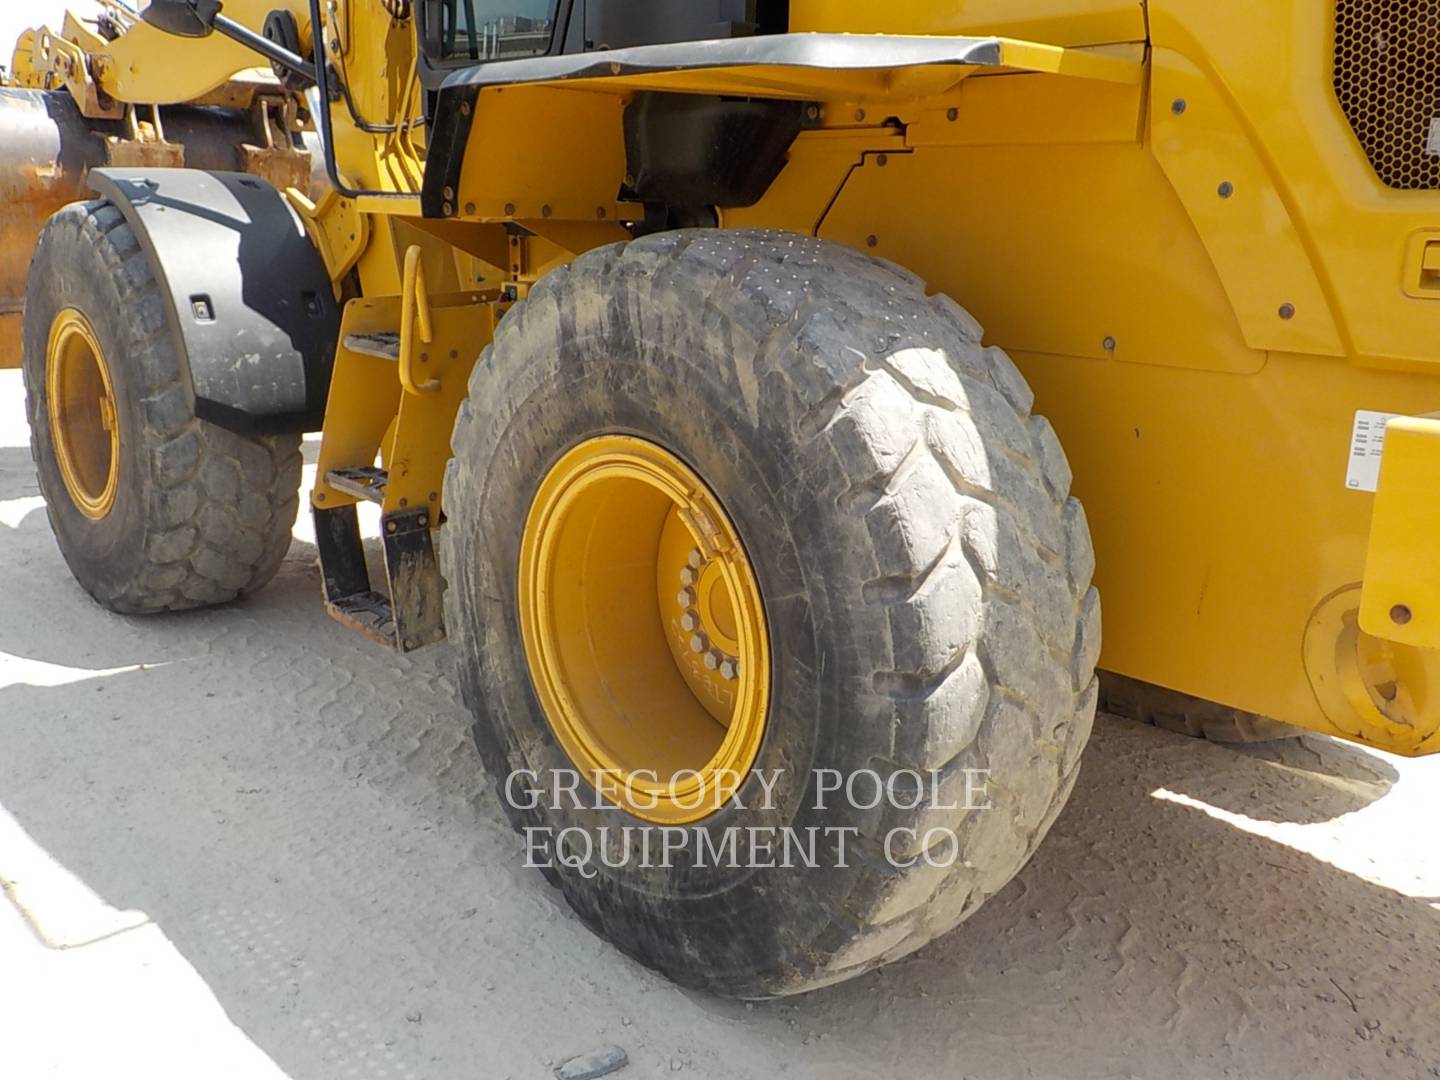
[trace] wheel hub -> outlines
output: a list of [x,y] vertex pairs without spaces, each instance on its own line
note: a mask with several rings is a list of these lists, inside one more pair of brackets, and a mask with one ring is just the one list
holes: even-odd
[[104,519],[113,507],[118,487],[120,437],[115,398],[109,368],[89,320],[77,309],[65,308],[56,315],[49,334],[46,358],[46,393],[51,437],[58,468],[70,499],[81,513],[92,520]]
[[769,645],[758,585],[740,538],[714,496],[695,473],[676,457],[652,443],[629,436],[605,436],[587,441],[566,454],[545,477],[529,513],[522,542],[519,585],[521,627],[532,681],[557,739],[581,773],[608,798],[645,820],[671,824],[699,820],[725,803],[751,769],[763,738],[769,693]]

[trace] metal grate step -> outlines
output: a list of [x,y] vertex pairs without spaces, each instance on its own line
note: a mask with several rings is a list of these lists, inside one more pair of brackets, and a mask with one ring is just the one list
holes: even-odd
[[394,361],[398,361],[400,349],[400,334],[396,332],[382,332],[378,333],[357,333],[346,335],[343,341],[343,346],[346,350],[363,355]]
[[375,467],[356,467],[330,470],[326,473],[325,480],[328,485],[346,494],[378,504],[383,502],[388,476],[387,470]]

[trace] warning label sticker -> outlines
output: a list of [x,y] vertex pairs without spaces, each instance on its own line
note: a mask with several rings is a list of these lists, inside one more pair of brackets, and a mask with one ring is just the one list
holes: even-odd
[[1373,492],[1377,490],[1384,443],[1385,427],[1388,421],[1399,414],[1362,410],[1357,410],[1354,416],[1346,481],[1346,487],[1353,490]]

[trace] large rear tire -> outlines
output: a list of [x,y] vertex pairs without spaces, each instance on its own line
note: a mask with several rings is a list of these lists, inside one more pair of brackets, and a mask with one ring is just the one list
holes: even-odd
[[289,548],[301,475],[300,436],[245,437],[196,418],[189,373],[166,325],[165,299],[135,235],[119,210],[106,200],[64,207],[44,228],[31,265],[25,308],[23,362],[32,450],[53,531],[74,577],[98,602],[117,613],[138,614],[218,604],[259,588],[273,577]]
[[[1089,533],[1058,441],[1009,358],[980,344],[980,327],[955,304],[898,268],[816,239],[774,232],[676,231],[594,251],[547,277],[507,315],[475,370],[454,434],[441,536],[449,628],[482,757],[530,851],[582,919],[629,954],[685,985],[745,998],[794,993],[863,973],[944,934],[1003,886],[1035,850],[1071,789],[1094,716],[1100,620]],[[541,702],[586,700],[548,689],[551,669],[534,661],[530,538],[585,454],[625,448],[679,476],[691,469],[739,537],[762,598],[769,655],[763,735],[737,799],[693,823],[671,866],[639,850],[639,835],[669,819],[637,810],[555,797],[551,778],[576,767],[571,739]],[[584,547],[559,545],[577,561],[570,571],[598,611],[578,639],[588,665],[634,620]],[[789,867],[721,866],[726,833],[748,829],[788,829],[817,841],[813,868],[797,850]],[[637,495],[634,512],[606,519],[600,499],[581,538],[600,551],[619,529],[644,582],[666,545]],[[602,712],[617,700],[642,702],[621,716],[658,746],[677,747],[668,715],[645,715],[632,655],[591,699]],[[832,780],[857,777],[854,797],[820,793]],[[892,789],[873,807],[875,777]],[[853,829],[842,858],[836,828]]]

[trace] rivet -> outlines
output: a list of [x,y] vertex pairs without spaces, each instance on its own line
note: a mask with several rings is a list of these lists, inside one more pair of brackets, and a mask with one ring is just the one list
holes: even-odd
[[424,514],[418,515],[417,521],[419,526],[423,527],[428,525],[428,516]]
[[453,187],[446,185],[443,190],[443,195],[446,200],[453,200],[455,195]]
[[542,206],[542,217],[547,218],[552,217],[552,207],[547,204]]
[[604,220],[607,216],[606,208],[602,206],[603,207],[597,207],[597,219]]
[[1296,313],[1295,305],[1287,302],[1281,305],[1278,311],[1279,317],[1284,320],[1289,320],[1293,319]]
[[1176,98],[1172,103],[1171,108],[1172,113],[1178,116],[1186,112],[1188,106],[1185,99]]
[[397,531],[397,525],[394,521],[386,523],[386,532],[393,533]]
[[882,153],[882,154],[877,155],[876,162],[877,166],[883,167],[888,164],[888,155]]
[[515,204],[511,203],[506,203],[504,209],[504,211],[507,216],[512,216],[515,214],[516,210]]
[[854,116],[856,122],[863,122],[866,118],[866,113],[864,109],[856,109]]
[[1228,181],[1224,181],[1218,187],[1217,192],[1220,198],[1227,199],[1233,195],[1235,189],[1233,184]]
[[476,204],[473,202],[467,202],[465,205],[465,211],[466,215],[473,216],[476,211]]
[[1112,336],[1106,336],[1102,342],[1102,347],[1107,351],[1113,352],[1117,346],[1117,340]]
[[444,202],[442,208],[443,216],[453,216],[454,212],[452,204],[448,202]]
[[448,354],[450,359],[453,360],[458,358],[458,351],[451,349]]
[[872,234],[866,237],[867,246],[873,248],[879,245],[878,236]]
[[1392,607],[1389,612],[1392,622],[1398,625],[1406,625],[1412,620],[1413,614],[1410,608],[1404,604],[1397,604]]
[[408,498],[401,498],[399,501],[399,506],[402,508],[408,507]]
[[326,501],[326,495],[323,493],[317,493],[315,497],[316,502],[322,503]]
[[953,122],[958,121],[959,112],[958,108],[952,107],[947,110],[946,117],[948,121]]

